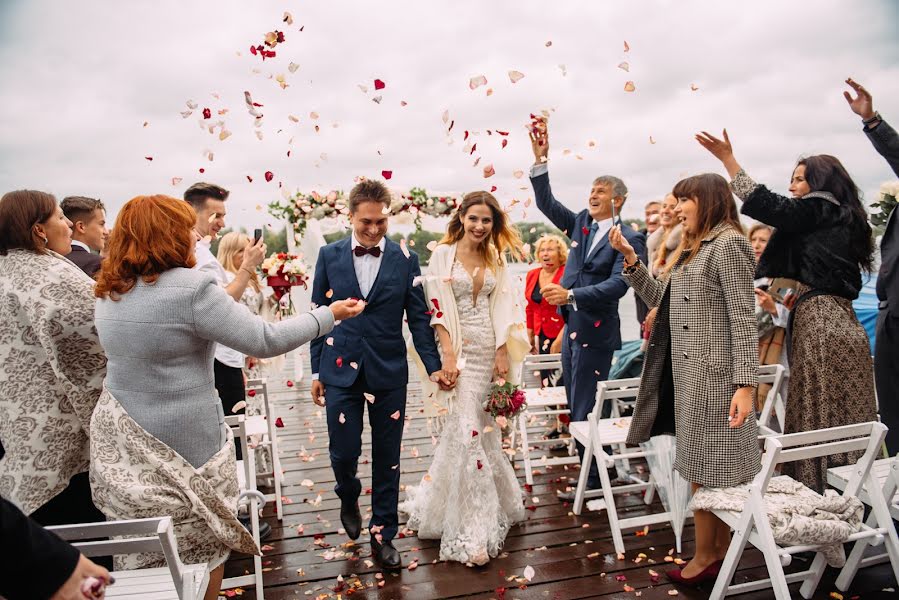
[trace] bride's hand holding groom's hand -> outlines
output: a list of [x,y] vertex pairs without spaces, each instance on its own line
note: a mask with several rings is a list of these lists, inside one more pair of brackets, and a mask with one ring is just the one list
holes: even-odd
[[448,391],[454,388],[459,374],[459,370],[457,366],[457,360],[455,354],[450,351],[444,353],[442,359],[442,369],[436,372],[431,375],[431,380],[438,384],[441,390]]

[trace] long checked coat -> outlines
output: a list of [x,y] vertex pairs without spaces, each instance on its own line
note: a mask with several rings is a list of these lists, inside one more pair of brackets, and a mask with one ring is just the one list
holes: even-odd
[[666,278],[656,281],[642,263],[624,277],[649,307],[659,306],[670,284],[671,288],[667,315],[661,310],[652,330],[635,411],[627,441],[633,445],[648,440],[658,411],[659,387],[664,367],[664,351],[670,338],[671,359],[675,393],[675,415],[677,446],[675,468],[688,481],[710,487],[730,487],[750,481],[760,469],[760,453],[757,443],[758,427],[752,410],[742,427],[729,429],[728,415],[732,398],[738,386],[757,386],[758,369],[757,328],[754,312],[753,281],[755,262],[749,242],[743,234],[726,225],[717,225],[702,241],[698,254],[686,265],[677,264]]

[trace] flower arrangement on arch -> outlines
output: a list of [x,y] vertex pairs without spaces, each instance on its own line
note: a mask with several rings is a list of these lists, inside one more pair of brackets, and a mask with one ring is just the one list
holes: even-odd
[[308,220],[318,220],[348,215],[348,205],[344,193],[340,191],[331,191],[323,195],[317,192],[305,193],[299,191],[290,197],[285,199],[272,201],[268,207],[268,211],[273,217],[290,222],[299,240],[306,228]]

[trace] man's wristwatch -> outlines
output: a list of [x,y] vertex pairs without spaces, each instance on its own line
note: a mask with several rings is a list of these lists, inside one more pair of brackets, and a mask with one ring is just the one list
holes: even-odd
[[568,290],[567,295],[567,304],[570,304],[569,305],[573,304],[575,299],[574,292],[573,290]]
[[872,117],[867,119],[863,119],[863,124],[866,128],[882,120],[879,112],[875,111]]

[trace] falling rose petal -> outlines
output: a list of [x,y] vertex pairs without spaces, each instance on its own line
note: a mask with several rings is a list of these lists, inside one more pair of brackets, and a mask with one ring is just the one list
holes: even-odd
[[485,76],[481,75],[470,78],[469,87],[473,90],[479,87],[487,84],[487,80]]
[[491,186],[490,193],[492,193],[496,191],[498,189],[497,186],[493,185],[495,186]]
[[627,92],[634,92],[635,90],[635,86],[633,82],[634,81],[627,81],[624,87],[624,91]]
[[211,114],[211,109],[207,107],[202,110],[202,114],[204,119],[210,119],[212,115]]
[[296,123],[300,122],[299,121],[299,118],[293,115],[288,115],[288,119],[293,122]]
[[234,405],[231,409],[231,413],[236,413],[241,410],[245,409],[247,405],[246,401],[242,400],[234,404]]
[[656,142],[653,137],[654,136],[649,136],[650,145],[651,144],[656,144]]
[[172,177],[171,180],[171,184],[174,186],[176,186],[181,183],[182,179],[181,177]]
[[365,393],[363,394],[365,398],[369,403],[370,404],[374,404],[375,400],[375,396],[373,394],[369,393]]
[[291,380],[287,380],[286,382],[286,386],[288,387],[292,387],[294,386],[294,382]]
[[360,90],[362,93],[367,94],[368,92],[368,87],[362,84],[357,84],[357,86]]
[[334,294],[333,289],[329,289],[325,294],[326,298],[328,298],[330,299],[333,295]]
[[481,460],[478,460],[476,461],[477,469],[480,470],[483,468],[483,464]]
[[503,148],[503,149],[507,146],[508,142],[508,140],[507,139],[503,139],[501,143],[501,148]]
[[678,590],[674,589],[671,589],[667,592],[669,596],[675,596],[679,595],[679,594]]
[[523,572],[523,576],[527,581],[531,582],[534,576],[535,576],[535,572],[534,568],[529,565],[527,566],[526,566]]
[[507,73],[512,84],[516,83],[526,76],[522,73],[516,70],[512,70]]
[[233,134],[229,131],[224,129],[223,128],[219,134],[219,137],[220,141],[223,141],[232,135]]
[[377,104],[380,104],[383,98],[383,97],[379,95],[380,96],[373,97],[372,100],[374,102]]
[[549,41],[545,42],[545,47],[551,47],[553,43],[552,41]]
[[621,62],[618,66],[618,68],[627,72],[629,72],[629,63],[625,61]]
[[285,426],[281,417],[277,417],[275,421],[275,426],[278,428],[282,428]]
[[563,77],[566,76],[567,76],[567,69],[565,64],[559,64],[557,65],[561,72]]
[[387,86],[386,85],[383,81],[379,79],[375,79],[374,82],[374,86],[375,90],[379,90],[383,89]]
[[410,256],[410,252],[407,247],[405,239],[401,239],[400,242],[400,246],[401,250],[406,258],[409,259],[411,255]]
[[346,418],[344,413],[341,412],[339,415],[338,419],[339,423],[343,424],[346,422]]
[[403,107],[407,106],[407,102],[403,100],[400,101],[400,106]]
[[282,21],[289,25],[292,25],[294,21],[292,16],[290,12],[285,11],[283,16]]
[[150,162],[153,161],[153,157],[151,156],[144,156],[145,160],[150,161]]
[[188,100],[186,103],[187,107],[192,110],[194,110],[199,106],[196,102],[192,100]]
[[574,331],[569,334],[570,339],[573,340],[577,337],[577,333],[578,332]]
[[319,114],[317,112],[313,111],[311,112],[310,113],[310,117],[312,120],[316,120],[319,118]]
[[350,367],[355,370],[358,370],[358,363],[351,361],[350,363]]
[[624,48],[624,52],[629,52],[630,48],[630,47],[626,40],[623,42]]
[[484,178],[488,178],[494,175],[495,171],[492,163],[487,165],[483,168],[483,176]]
[[299,69],[300,65],[296,63],[292,62],[288,64],[288,69],[290,73],[294,73]]
[[691,91],[698,91],[699,89],[699,87],[694,84],[691,83],[690,87]]
[[185,119],[191,116],[192,115],[192,111],[181,111],[180,113],[183,119],[184,118]]
[[513,172],[513,177],[516,177],[514,178],[519,179],[523,177],[524,173],[522,170],[517,170]]
[[601,325],[601,321],[599,320],[598,320],[594,322],[594,327],[597,328]]
[[325,341],[326,344],[333,347],[334,341],[333,337],[328,337]]
[[392,170],[383,170],[382,169],[381,174],[383,178],[388,180],[392,178],[392,174],[393,174]]
[[442,115],[442,120],[444,124],[448,123],[449,119],[449,114],[448,110],[445,110]]
[[492,88],[488,88],[485,93],[485,95],[489,97],[490,96],[493,94],[493,90]]
[[399,420],[401,416],[401,414],[399,410],[397,410],[390,415],[390,418],[394,420]]
[[205,168],[200,168],[199,167],[198,172],[202,174],[205,173]]
[[338,357],[335,361],[336,366],[339,368],[343,366],[343,361],[342,357]]
[[472,430],[471,435],[473,437],[477,437],[479,434],[480,433],[476,430]]
[[270,182],[273,180],[274,176],[272,172],[270,171],[266,171],[264,175],[266,182]]

